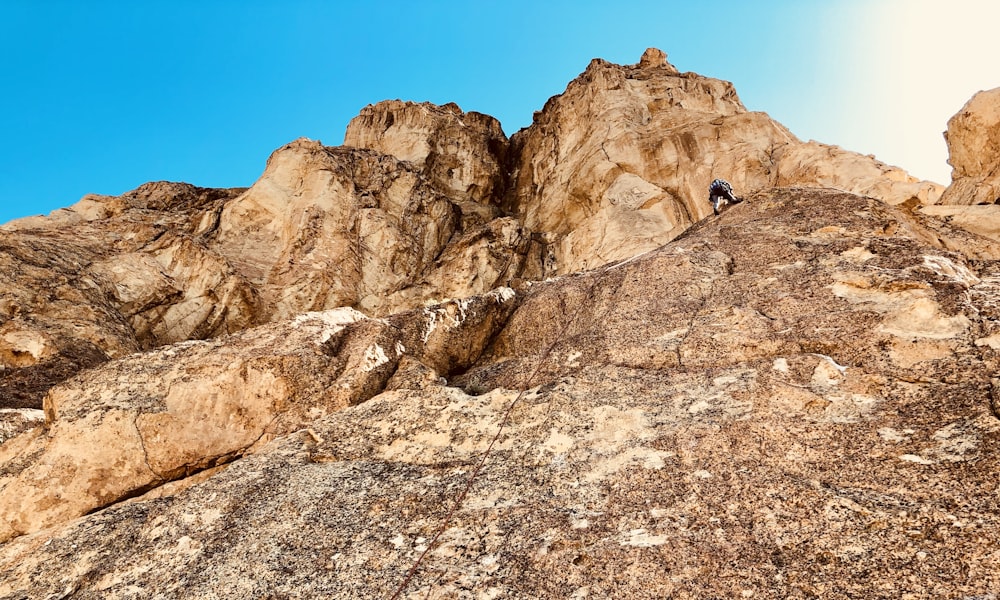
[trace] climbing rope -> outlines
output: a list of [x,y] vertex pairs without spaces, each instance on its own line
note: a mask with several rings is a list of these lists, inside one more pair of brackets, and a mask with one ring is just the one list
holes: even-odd
[[[514,409],[531,387],[537,375],[558,343],[563,340],[566,333],[587,302],[579,302],[575,310],[559,331],[552,343],[546,347],[521,390],[507,408],[496,433],[468,478],[464,487],[453,503],[450,509],[425,548],[408,571],[405,578],[392,595],[389,600],[397,600],[411,582],[425,558],[436,546],[439,539],[450,524],[457,511],[461,506],[497,442],[500,438],[509,421]],[[602,278],[595,273],[586,294],[587,299],[591,297],[597,284]]]

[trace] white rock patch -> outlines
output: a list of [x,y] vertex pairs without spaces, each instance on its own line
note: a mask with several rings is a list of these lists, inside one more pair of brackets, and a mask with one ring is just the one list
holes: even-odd
[[361,367],[362,372],[369,372],[380,366],[389,362],[388,357],[382,347],[377,344],[374,344],[366,349]]
[[960,283],[968,287],[978,284],[981,280],[966,267],[955,263],[946,257],[933,255],[923,255],[923,266],[942,276]]
[[292,321],[294,326],[298,327],[309,324],[319,324],[323,326],[320,332],[320,337],[317,343],[321,345],[325,343],[334,335],[349,324],[369,318],[366,315],[350,307],[341,307],[324,311],[314,311],[301,314]]
[[650,534],[646,529],[634,529],[625,534],[619,543],[624,546],[643,547],[650,547],[662,545],[666,543],[667,539],[666,535],[656,535]]

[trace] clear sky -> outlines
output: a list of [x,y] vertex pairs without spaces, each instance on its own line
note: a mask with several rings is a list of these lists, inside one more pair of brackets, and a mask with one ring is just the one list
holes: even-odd
[[624,64],[636,63],[646,47],[659,47],[679,69],[732,81],[749,109],[765,111],[800,136],[875,155],[920,177],[948,184],[950,172],[942,134],[948,120],[976,90],[1000,87],[1000,62],[994,32],[1000,17],[1000,3],[993,0],[730,0],[619,2],[591,0],[415,1],[223,0],[115,1],[3,0],[0,13],[0,221],[70,205],[86,193],[119,194],[150,180],[173,180],[214,187],[248,186],[261,174],[269,152],[301,135],[338,146],[347,123],[364,105],[388,98],[447,103],[496,116],[509,135],[530,123],[532,114],[597,57]]

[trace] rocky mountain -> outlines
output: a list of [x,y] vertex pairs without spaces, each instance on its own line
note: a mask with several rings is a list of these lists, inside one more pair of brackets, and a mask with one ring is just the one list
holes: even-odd
[[[1000,405],[1000,231],[994,199],[1000,163],[1000,93],[980,92],[948,125],[953,181],[947,190],[860,154],[798,138],[765,114],[746,110],[730,83],[676,70],[652,48],[633,66],[596,60],[509,140],[493,117],[446,106],[389,101],[367,107],[349,124],[342,147],[299,139],[273,152],[260,179],[247,189],[216,190],[158,181],[118,197],[88,196],[70,208],[0,226],[0,515],[0,598],[415,598],[990,597],[1000,592],[1000,511],[997,504]],[[705,189],[716,176],[730,180],[745,200],[714,218]]]

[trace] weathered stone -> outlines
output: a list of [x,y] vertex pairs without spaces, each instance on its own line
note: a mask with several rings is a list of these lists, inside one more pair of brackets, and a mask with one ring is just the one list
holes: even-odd
[[837,147],[812,141],[802,144],[790,144],[777,149],[774,154],[774,160],[777,166],[776,186],[789,186],[796,185],[828,187],[877,198],[894,205],[921,206],[932,205],[938,202],[944,190],[943,186],[931,182],[918,180],[899,168],[884,164],[870,155],[866,156]]
[[988,205],[935,205],[922,207],[919,212],[945,220],[954,225],[976,234],[995,240],[1000,242],[1000,206],[992,204]]
[[952,166],[952,181],[941,200],[945,204],[967,205],[988,204],[1000,204],[1000,88],[978,92],[948,121],[948,128],[944,135],[949,148],[949,162]]
[[99,279],[88,272],[87,265],[100,255],[96,242],[74,241],[46,232],[0,232],[0,402],[0,408],[40,408],[41,397],[51,385],[88,367],[137,350],[139,346],[134,334],[104,293]]
[[[987,597],[1000,587],[1000,531],[995,498],[1000,437],[1000,245],[988,206],[936,205],[939,188],[867,157],[814,142],[802,143],[763,113],[746,112],[729,83],[679,72],[652,48],[632,67],[595,61],[508,143],[494,120],[450,106],[387,102],[368,107],[352,122],[342,149],[300,139],[274,152],[261,179],[247,190],[212,190],[158,181],[118,197],[91,196],[51,217],[20,220],[0,229],[0,402],[45,408],[0,415],[0,597],[332,597],[714,597]],[[707,219],[706,184],[717,175],[731,180],[745,200]]]
[[513,309],[514,292],[506,287],[486,295],[447,303],[377,321],[349,308],[300,315],[295,319],[204,342],[184,342],[114,362],[89,371],[50,390],[45,399],[46,433],[29,433],[29,442],[13,441],[0,446],[0,464],[8,465],[0,475],[1,541],[73,518],[248,453],[277,435],[301,428],[324,414],[362,402],[383,390],[402,357],[407,356],[442,374],[465,369],[474,362]]
[[421,168],[424,175],[436,187],[455,200],[492,204],[502,195],[505,178],[503,170],[506,158],[507,138],[496,118],[476,112],[465,113],[453,103],[442,106],[425,103],[404,102],[395,100],[367,106],[347,125],[344,146],[373,150],[412,163]]
[[664,244],[710,213],[706,188],[715,177],[728,179],[742,195],[777,186],[833,187],[876,197],[892,204],[937,202],[943,187],[918,180],[871,157],[814,142],[804,143],[764,113],[746,111],[731,83],[690,73],[679,73],[659,50],[651,49],[638,65],[622,66],[596,60],[558,96],[552,97],[530,126],[510,139],[516,168],[505,208],[519,217],[530,231],[551,234],[553,272],[567,273],[624,259]]
[[24,432],[43,425],[44,423],[44,414],[42,410],[22,408],[20,409],[0,409],[0,444],[11,438],[15,437]]
[[[244,195],[228,204],[222,213],[214,246],[238,271],[262,290],[262,320],[284,319],[304,311],[354,305],[376,314],[412,308],[442,293],[443,289],[410,289],[430,279],[453,236],[482,230],[488,219],[466,219],[463,207],[469,203],[442,195],[443,190],[429,185],[413,162],[368,150],[326,147],[303,139],[274,152],[263,177]],[[483,292],[501,283],[486,273],[474,273],[467,286],[452,278],[448,282],[457,297]],[[468,257],[467,270],[481,259]],[[513,249],[510,242],[504,248],[506,260]]]
[[[66,589],[110,598],[149,595],[237,598],[249,595],[322,595],[326,597],[390,597],[434,540],[402,597],[453,597],[468,593],[516,597],[714,597],[822,595],[946,597],[983,596],[1000,585],[995,488],[1000,422],[992,412],[989,374],[997,368],[998,327],[988,308],[998,297],[996,263],[969,264],[962,256],[912,238],[920,220],[903,210],[845,193],[798,188],[781,190],[748,200],[662,248],[622,264],[532,285],[488,353],[447,388],[427,374],[344,410],[307,416],[280,436],[195,483],[133,499],[51,529],[13,539],[0,548],[0,594],[57,594]],[[408,335],[419,335],[463,312],[457,302]],[[219,352],[245,338],[234,336],[213,342]],[[52,570],[61,561],[72,561],[76,570]]]

